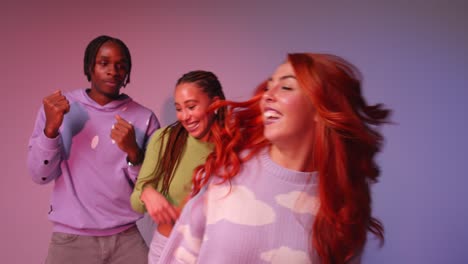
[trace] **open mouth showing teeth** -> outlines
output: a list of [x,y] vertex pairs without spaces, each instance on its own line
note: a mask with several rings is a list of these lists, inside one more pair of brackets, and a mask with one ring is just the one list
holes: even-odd
[[198,123],[191,123],[193,124],[188,124],[186,125],[186,129],[191,130],[193,130],[197,128],[198,127]]
[[265,111],[264,114],[263,114],[266,119],[277,119],[281,116],[280,115],[278,112],[274,111]]

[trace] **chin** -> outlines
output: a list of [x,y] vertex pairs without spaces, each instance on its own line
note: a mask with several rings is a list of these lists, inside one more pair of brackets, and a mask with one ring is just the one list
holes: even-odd
[[268,141],[273,142],[274,142],[277,137],[274,133],[268,133],[266,130],[264,133],[264,136]]
[[200,133],[189,133],[193,138],[200,139],[201,138]]
[[298,137],[298,135],[297,134],[283,133],[286,131],[278,131],[276,128],[275,130],[269,131],[265,130],[264,133],[264,137],[270,142],[274,144],[276,143],[280,143],[280,142],[284,143],[293,142],[291,141]]
[[198,132],[198,131],[195,133],[190,134],[193,135],[191,136],[199,140],[201,140],[205,138],[206,136],[207,138],[208,132],[206,131],[202,131]]

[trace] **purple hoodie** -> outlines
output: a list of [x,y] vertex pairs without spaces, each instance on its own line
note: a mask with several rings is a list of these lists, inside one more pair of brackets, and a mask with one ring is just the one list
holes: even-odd
[[137,103],[123,93],[119,99],[102,106],[97,103],[88,96],[85,89],[80,89],[64,94],[70,103],[70,111],[65,115],[58,137],[51,139],[46,137],[43,131],[45,123],[45,115],[43,107],[39,110],[33,132],[29,142],[28,167],[33,181],[39,184],[45,184],[54,180],[54,186],[50,205],[49,218],[54,224],[54,231],[74,234],[99,236],[116,234],[132,226],[142,215],[133,211],[130,204],[130,197],[140,166],[129,166],[126,161],[127,156],[112,140],[110,136],[112,125],[116,122],[115,115],[119,115],[134,126],[137,142],[140,148],[145,148],[148,141],[153,132],[160,127],[158,119],[152,111]]

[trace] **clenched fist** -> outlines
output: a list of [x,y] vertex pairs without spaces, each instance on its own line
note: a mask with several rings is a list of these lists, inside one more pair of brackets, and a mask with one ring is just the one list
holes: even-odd
[[143,155],[137,144],[136,140],[135,131],[133,125],[118,115],[115,115],[116,121],[112,127],[110,136],[112,139],[118,146],[121,150],[127,153],[129,161],[134,164],[140,164],[143,158]]
[[43,99],[43,105],[46,118],[45,126],[44,131],[45,135],[50,138],[54,138],[57,137],[59,129],[63,121],[64,115],[69,112],[70,108],[69,101],[62,94],[60,90],[58,90]]

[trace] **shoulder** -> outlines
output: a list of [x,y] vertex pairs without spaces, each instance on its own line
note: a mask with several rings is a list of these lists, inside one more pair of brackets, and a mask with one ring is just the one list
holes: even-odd
[[125,104],[127,108],[130,107],[135,110],[136,110],[141,113],[151,114],[154,115],[154,112],[149,108],[138,102],[128,95],[124,93],[121,93],[120,96],[121,100],[125,101]]
[[[121,106],[123,111],[126,112],[126,116],[131,116],[135,121],[134,125],[140,126],[144,127],[149,128],[150,134],[153,134],[156,129],[160,127],[160,123],[158,118],[152,110],[145,106],[135,101],[131,98],[124,94],[121,96],[125,98],[120,106]],[[137,122],[136,120],[140,120],[142,122]]]
[[[171,131],[171,127],[170,126],[166,126],[158,129],[153,133],[150,140],[152,141],[150,142],[159,142],[165,133],[167,133]],[[166,141],[168,140],[166,139],[165,139]]]
[[130,105],[140,112],[143,113],[145,113],[149,115],[154,115],[154,112],[152,110],[145,106],[137,102],[132,99],[131,101],[130,99],[129,105]]
[[86,93],[86,89],[84,88],[80,89],[76,89],[69,91],[62,92],[62,93],[68,100],[77,101],[83,101],[84,99],[84,94]]
[[171,127],[169,126],[164,126],[166,127],[162,127],[156,130],[154,133],[155,136],[160,136],[167,131],[167,132],[171,131]]

